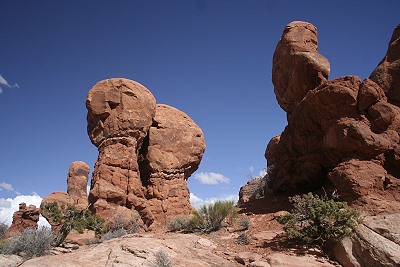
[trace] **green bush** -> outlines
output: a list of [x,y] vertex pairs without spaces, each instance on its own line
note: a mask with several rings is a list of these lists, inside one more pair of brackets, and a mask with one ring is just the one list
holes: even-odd
[[14,235],[7,240],[1,247],[2,250],[1,253],[8,254],[18,254],[26,258],[38,257],[43,255],[51,248],[51,244],[53,240],[53,236],[51,230],[47,228],[34,229],[32,228],[27,228],[22,232]]
[[51,203],[47,203],[41,206],[41,210],[42,209],[46,218],[55,223],[61,225],[61,229],[59,235],[55,240],[54,245],[56,246],[62,243],[70,231],[74,229],[82,234],[85,229],[96,231],[96,235],[100,235],[105,232],[106,228],[104,223],[104,219],[97,215],[93,215],[90,210],[86,209],[79,212],[73,205],[63,206],[59,207],[55,201]]
[[193,215],[191,219],[191,224],[194,228],[194,230],[198,230],[204,232],[209,232],[219,230],[224,219],[227,218],[231,221],[235,218],[236,214],[234,210],[234,201],[216,201],[215,203],[203,206],[199,209],[193,211]]
[[346,202],[340,202],[329,199],[327,196],[323,197],[314,196],[311,192],[301,196],[297,195],[289,199],[294,203],[294,209],[289,213],[283,216],[277,217],[277,221],[284,225],[284,229],[287,234],[288,238],[309,244],[314,244],[324,246],[329,241],[337,241],[351,234],[354,228],[361,222],[360,215],[357,211],[349,207]]

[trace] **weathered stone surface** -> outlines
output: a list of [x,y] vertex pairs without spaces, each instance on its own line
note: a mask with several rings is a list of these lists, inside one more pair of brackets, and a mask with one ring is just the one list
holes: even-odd
[[328,260],[322,261],[324,260],[318,259],[312,255],[305,255],[300,257],[297,255],[290,255],[283,253],[272,253],[266,257],[267,262],[269,263],[271,267],[282,267],[286,266],[297,267],[305,267],[303,266],[312,267],[331,267],[336,266],[326,261]]
[[88,207],[88,201],[87,190],[88,178],[90,167],[86,163],[81,161],[72,162],[69,169],[67,181],[67,192],[71,198],[73,204],[78,210],[82,210]]
[[361,161],[353,158],[352,160],[344,162],[338,165],[333,171],[329,173],[328,178],[340,193],[341,198],[353,205],[358,206],[365,212],[368,214],[391,213],[396,212],[400,209],[400,185],[399,180],[388,174],[386,170],[380,165],[371,161]]
[[383,90],[386,94],[390,102],[398,106],[400,105],[400,46],[400,23],[395,29],[393,33],[392,37],[389,43],[388,50],[385,56],[375,69],[370,76],[370,79],[377,83]]
[[71,232],[69,232],[64,241],[64,243],[72,244],[76,244],[77,245],[82,246],[95,239],[95,233],[94,231],[85,229],[83,233],[80,233],[75,230],[71,230]]
[[20,266],[20,264],[22,264],[24,260],[21,256],[13,255],[14,254],[8,255],[0,254],[0,266],[3,267],[13,267]]
[[54,262],[66,267],[87,267],[110,266],[118,267],[137,266],[153,266],[156,259],[156,254],[162,250],[166,252],[172,261],[173,266],[180,266],[185,267],[189,266],[196,267],[219,266],[224,267],[241,266],[222,258],[212,253],[208,247],[203,247],[197,241],[202,238],[195,235],[185,234],[174,234],[163,236],[159,238],[148,235],[141,236],[139,235],[132,235],[110,240],[96,246],[83,248],[68,254],[41,257],[29,260],[23,263],[21,267],[31,267],[36,266],[47,267],[54,266]]
[[[269,186],[273,192],[290,191],[294,193],[312,191],[326,184],[328,178],[338,188],[338,192],[344,199],[355,205],[362,206],[371,214],[395,212],[399,204],[400,164],[400,110],[394,96],[400,76],[400,71],[392,71],[392,67],[398,70],[399,46],[399,27],[395,31],[387,55],[370,78],[362,81],[357,76],[347,76],[328,81],[319,78],[317,84],[303,83],[310,85],[301,87],[302,81],[315,81],[318,72],[308,72],[296,66],[288,55],[293,45],[293,51],[303,46],[316,52],[316,35],[309,24],[294,22],[287,26],[274,54],[274,58],[283,60],[279,64],[274,61],[273,72],[281,76],[275,84],[275,91],[279,103],[288,115],[288,124],[280,136],[272,138],[265,152],[269,167],[274,165],[274,171],[270,178]],[[290,111],[282,102],[284,90],[279,89],[288,87],[293,81],[293,88],[309,88],[299,95],[298,100],[292,101]],[[292,35],[301,40],[314,40],[295,46],[296,42],[291,42]],[[296,80],[297,74],[302,78]],[[285,66],[284,59],[289,62]],[[322,70],[319,66],[315,70]]]
[[155,100],[150,91],[139,83],[126,79],[117,78],[100,81],[89,92],[86,103],[88,111],[88,133],[92,143],[98,147],[99,154],[92,177],[89,202],[93,211],[107,219],[112,215],[116,206],[123,206],[132,211],[132,217],[137,210],[143,222],[148,226],[153,223],[154,217],[145,199],[138,164],[138,156],[139,150],[150,127],[155,113]]
[[12,224],[8,230],[5,235],[5,238],[8,238],[14,234],[22,232],[23,230],[28,228],[32,228],[36,229],[37,228],[37,224],[39,220],[40,210],[34,205],[29,205],[28,208],[24,202],[23,202],[19,204],[19,210],[15,212],[14,211]]
[[396,213],[394,214],[388,214],[373,216],[368,216],[364,218],[363,223],[366,227],[388,239],[399,245],[400,245],[400,213]]
[[315,88],[327,80],[330,72],[330,65],[327,59],[317,52],[318,46],[317,31],[316,27],[306,22],[296,21],[287,25],[276,48],[273,59],[273,66],[272,79],[277,100],[283,110],[285,110],[289,116],[307,93],[310,90]]
[[200,128],[188,115],[181,111],[168,105],[158,104],[156,107],[156,113],[146,141],[146,146],[142,148],[139,162],[142,179],[146,188],[145,196],[150,206],[151,211],[155,215],[158,222],[164,224],[169,220],[180,214],[185,215],[189,215],[191,211],[191,206],[189,200],[190,195],[187,184],[187,179],[198,167],[205,149],[205,144],[203,132]]
[[266,186],[264,181],[262,177],[257,177],[253,179],[252,179],[240,188],[239,195],[239,200],[237,204],[242,205],[248,202],[259,198],[262,197]]
[[343,267],[358,267],[381,266],[390,266],[394,267],[400,265],[400,246],[397,244],[377,233],[362,224],[357,227],[355,235],[351,238],[346,238],[336,244],[331,250],[332,255]]

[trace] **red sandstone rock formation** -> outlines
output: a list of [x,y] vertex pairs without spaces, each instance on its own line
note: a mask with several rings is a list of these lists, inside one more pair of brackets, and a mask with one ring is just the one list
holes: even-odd
[[273,64],[272,79],[275,86],[274,89],[279,105],[290,115],[299,103],[308,92],[327,80],[330,72],[330,65],[327,59],[317,52],[318,46],[317,31],[316,27],[306,22],[296,21],[287,25],[279,42],[276,48],[273,59]]
[[[365,206],[367,211],[371,214],[383,212],[390,213],[399,208],[400,198],[399,192],[400,184],[400,148],[399,141],[400,127],[399,88],[400,74],[399,68],[400,48],[399,44],[400,26],[396,28],[389,46],[388,53],[369,79],[362,81],[357,76],[348,76],[326,81],[329,73],[329,65],[326,60],[316,52],[316,28],[305,22],[292,22],[286,28],[274,54],[273,71],[273,81],[278,101],[281,106],[288,114],[288,125],[280,136],[272,138],[266,150],[266,156],[269,166],[274,165],[274,173],[269,184],[273,191],[311,191],[326,183],[328,179],[338,190],[343,199],[355,205]],[[301,51],[310,57],[297,55],[296,51]],[[307,51],[313,51],[312,55]]]
[[98,82],[89,92],[86,103],[88,111],[88,132],[92,143],[98,147],[99,154],[92,177],[89,201],[94,212],[106,218],[111,218],[117,206],[126,207],[125,213],[131,212],[134,217],[138,212],[143,222],[148,226],[155,220],[144,196],[138,163],[138,156],[139,150],[150,127],[155,113],[155,100],[150,91],[140,84],[126,79],[109,79]]
[[73,162],[70,166],[68,174],[67,183],[67,192],[71,198],[73,205],[77,207],[78,210],[82,210],[88,207],[88,200],[87,191],[88,179],[90,168],[85,162],[79,161],[77,162]]
[[29,228],[33,228],[35,229],[37,228],[37,224],[39,220],[40,210],[33,205],[25,206],[27,205],[23,202],[19,204],[19,210],[15,212],[14,211],[12,224],[5,235],[5,239],[10,237],[14,234],[21,232],[25,229]]
[[117,209],[125,221],[139,217],[144,225],[151,226],[155,220],[163,225],[168,220],[180,214],[189,214],[191,209],[187,184],[187,179],[199,166],[205,147],[203,134],[200,128],[184,113],[172,107],[165,105],[156,105],[153,95],[143,86],[133,81],[125,79],[109,79],[97,83],[90,91],[87,98],[88,118],[88,132],[93,144],[99,148],[99,155],[93,174],[89,202],[94,212],[111,222]]
[[142,180],[145,187],[145,196],[148,201],[151,210],[159,223],[165,223],[178,215],[189,215],[191,211],[190,198],[187,184],[187,180],[192,173],[198,168],[205,148],[204,136],[202,130],[185,113],[167,105],[158,104],[156,108],[156,113],[145,144],[142,150],[140,165]]

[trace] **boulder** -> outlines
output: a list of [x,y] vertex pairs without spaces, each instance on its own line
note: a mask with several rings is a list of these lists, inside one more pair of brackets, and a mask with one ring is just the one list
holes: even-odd
[[34,205],[30,205],[28,206],[23,202],[19,204],[19,210],[15,212],[14,211],[12,224],[8,230],[5,235],[5,238],[8,238],[15,234],[22,232],[23,232],[23,230],[28,228],[32,228],[36,229],[37,228],[37,224],[39,220],[40,210]]
[[[331,256],[337,260],[343,267],[391,266],[394,267],[400,265],[400,245],[386,238],[363,224],[362,224],[357,227],[354,236],[345,238],[333,246],[330,250]],[[371,220],[379,221],[379,217]]]
[[295,21],[286,26],[274,53],[273,60],[273,64],[272,79],[277,100],[282,109],[286,111],[289,116],[307,93],[327,80],[330,72],[330,65],[327,59],[318,53],[318,47],[317,30],[315,26],[307,22]]
[[189,177],[198,167],[205,149],[205,144],[203,132],[200,128],[188,115],[181,111],[168,105],[158,104],[156,107],[156,113],[154,118],[144,145],[141,150],[139,163],[143,184],[145,187],[145,197],[148,201],[150,208],[158,223],[164,224],[173,218],[179,215],[189,215],[191,212],[191,206],[189,200],[190,196],[187,183]]
[[89,91],[86,102],[87,109],[88,133],[93,144],[98,147],[99,155],[93,172],[89,197],[89,202],[94,213],[98,214],[106,219],[111,217],[117,206],[122,206],[132,211],[132,216],[138,212],[144,224],[150,226],[155,219],[144,196],[138,163],[139,151],[151,125],[155,114],[155,99],[149,90],[139,83],[124,78],[115,78],[100,81]]

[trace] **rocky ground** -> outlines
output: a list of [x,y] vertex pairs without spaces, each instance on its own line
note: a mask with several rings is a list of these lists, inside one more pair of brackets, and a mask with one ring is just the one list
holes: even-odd
[[[52,250],[50,255],[29,260],[23,263],[21,258],[14,255],[10,256],[1,255],[0,266],[21,266],[25,267],[42,266],[63,266],[68,267],[83,266],[87,267],[112,266],[164,266],[156,265],[157,257],[163,250],[172,262],[172,266],[254,266],[340,266],[339,264],[328,259],[324,253],[317,249],[304,249],[286,241],[281,225],[274,220],[275,216],[282,214],[286,202],[276,202],[272,199],[271,205],[264,205],[262,209],[253,201],[254,207],[250,206],[245,209],[240,210],[238,216],[233,224],[226,223],[223,228],[218,231],[207,234],[198,233],[194,234],[174,233],[166,231],[149,232],[140,234],[134,234],[106,241],[100,244],[87,245],[79,247],[63,248],[57,248]],[[249,227],[246,231],[242,225],[244,220],[249,222]],[[244,243],[245,239],[239,237],[246,232],[248,244]]]

